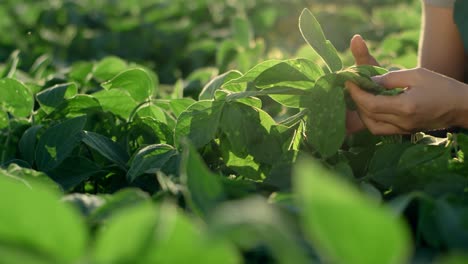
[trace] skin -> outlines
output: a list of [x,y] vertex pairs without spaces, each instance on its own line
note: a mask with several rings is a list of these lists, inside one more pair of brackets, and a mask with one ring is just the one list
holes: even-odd
[[[442,8],[424,5],[423,10],[423,22],[419,55],[419,68],[397,71],[374,77],[374,81],[389,89],[398,88],[406,88],[405,92],[396,96],[382,96],[370,94],[362,90],[355,84],[347,81],[346,86],[357,106],[357,112],[347,112],[347,127],[348,133],[354,133],[367,127],[374,135],[406,134],[418,131],[425,131],[446,128],[456,126],[468,128],[468,85],[462,82],[465,70],[466,60],[462,41],[457,28],[453,21],[453,10],[446,8]],[[360,35],[355,35],[351,41],[350,48],[357,65],[367,64],[372,65],[379,65],[370,53],[365,42]]]

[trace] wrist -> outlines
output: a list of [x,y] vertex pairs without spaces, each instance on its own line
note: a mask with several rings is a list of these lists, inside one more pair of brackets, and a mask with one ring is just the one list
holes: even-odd
[[460,91],[460,95],[457,99],[458,103],[456,105],[456,109],[454,119],[455,126],[460,127],[467,129],[468,129],[468,85],[460,82],[459,84],[460,86],[458,90]]

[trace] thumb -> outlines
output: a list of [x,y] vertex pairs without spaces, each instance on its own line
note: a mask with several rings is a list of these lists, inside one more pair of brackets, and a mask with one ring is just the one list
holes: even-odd
[[356,65],[371,65],[378,66],[379,64],[376,60],[369,52],[369,50],[366,43],[363,38],[359,35],[353,35],[355,36],[351,39],[350,48],[356,63]]
[[399,88],[404,88],[408,87],[412,85],[414,80],[415,80],[415,71],[413,70],[401,70],[399,71],[395,71],[389,72],[383,75],[375,76],[371,77],[373,81],[379,84],[388,89]]

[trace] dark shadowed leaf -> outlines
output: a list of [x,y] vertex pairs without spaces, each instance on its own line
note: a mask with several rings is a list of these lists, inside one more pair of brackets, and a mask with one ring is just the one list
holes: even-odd
[[77,91],[77,85],[74,83],[66,83],[64,84],[56,85],[46,89],[36,94],[36,98],[40,105],[42,109],[47,113],[51,112],[61,104],[63,103],[66,98],[70,98],[76,95]]
[[122,146],[108,138],[102,135],[92,132],[88,131],[84,131],[83,136],[83,142],[90,147],[97,151],[106,158],[120,166],[121,168],[125,168],[128,161],[129,157],[127,153]]
[[69,119],[57,125],[48,128],[40,138],[35,152],[36,164],[39,170],[48,171],[58,166],[64,159],[68,157],[81,140],[82,136],[82,131],[86,122],[86,116],[81,116],[73,119]]
[[130,166],[130,168],[127,173],[127,178],[129,181],[133,181],[139,176],[145,173],[153,173],[160,170],[172,156],[177,155],[177,150],[173,147],[169,145],[163,144],[157,144],[148,146],[138,151],[132,159]]
[[100,167],[96,164],[90,160],[84,157],[72,156],[66,159],[58,166],[52,170],[48,172],[51,178],[59,184],[65,191],[69,191],[83,182],[87,180],[92,176],[96,174],[101,171]]
[[19,149],[23,159],[29,163],[31,166],[34,162],[35,158],[35,151],[36,147],[37,135],[38,131],[43,127],[40,125],[36,125],[27,129],[23,134],[20,140],[19,145]]

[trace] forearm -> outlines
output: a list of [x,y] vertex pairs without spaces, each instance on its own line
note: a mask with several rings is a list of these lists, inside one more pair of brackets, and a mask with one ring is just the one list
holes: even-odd
[[423,6],[423,14],[419,54],[419,66],[442,74],[457,80],[463,81],[464,77],[466,63],[464,49],[460,34],[453,20],[453,9],[449,8],[444,8],[427,5]]

